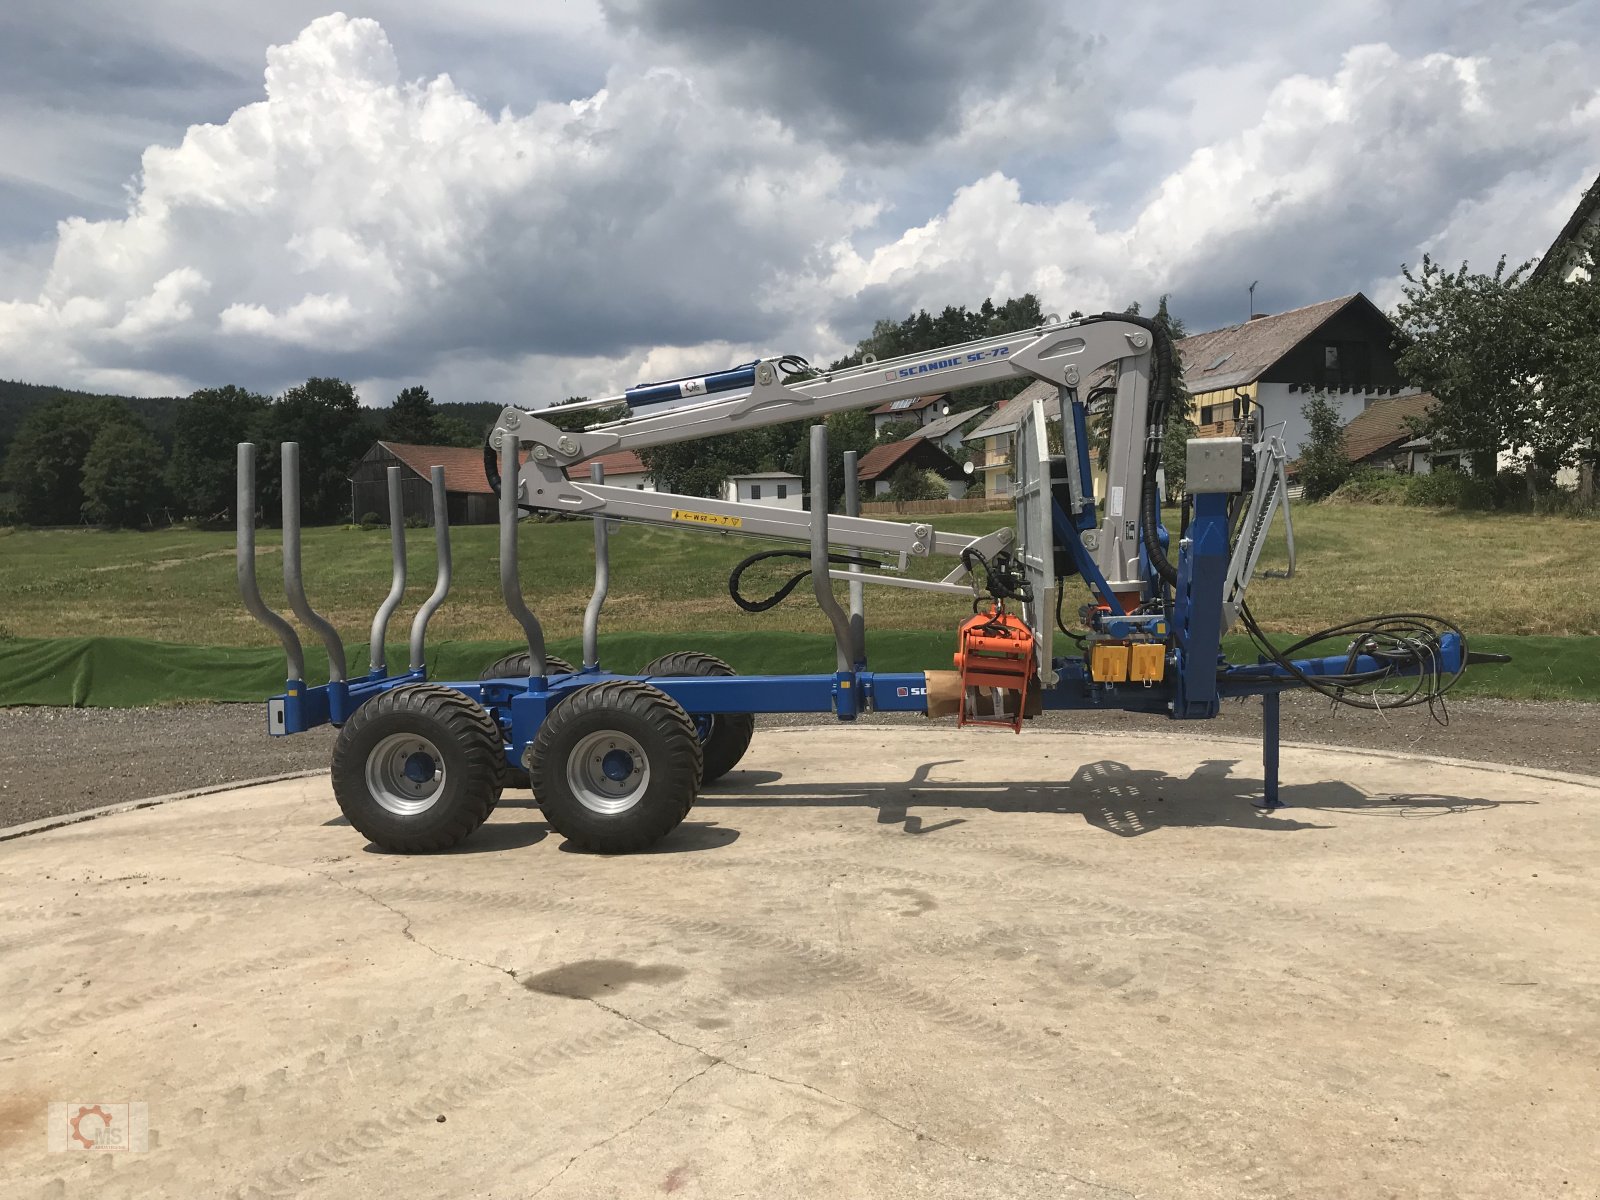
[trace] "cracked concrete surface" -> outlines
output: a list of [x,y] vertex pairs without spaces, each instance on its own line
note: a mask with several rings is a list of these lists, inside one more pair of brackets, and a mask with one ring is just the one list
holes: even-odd
[[[0,1192],[17,1196],[492,1197],[773,1196],[1136,1197],[1596,1195],[1600,952],[1597,785],[1577,778],[1306,747],[1285,752],[1285,811],[1255,814],[1256,749],[1247,743],[1032,732],[1023,738],[937,729],[763,730],[747,760],[656,853],[610,860],[568,851],[525,796],[511,795],[459,852],[420,859],[378,853],[342,822],[323,777],[192,799],[0,844]],[[45,1115],[50,1101],[148,1103],[152,1146],[142,1154],[47,1153]]]

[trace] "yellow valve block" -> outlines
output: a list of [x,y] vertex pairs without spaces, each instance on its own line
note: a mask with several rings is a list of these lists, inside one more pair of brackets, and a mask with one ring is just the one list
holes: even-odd
[[1166,649],[1165,645],[1160,643],[1140,643],[1131,646],[1131,660],[1127,678],[1132,682],[1159,682],[1164,676]]
[[1091,659],[1091,675],[1095,681],[1105,683],[1117,683],[1127,681],[1129,674],[1129,646],[1124,643],[1099,643],[1092,646]]

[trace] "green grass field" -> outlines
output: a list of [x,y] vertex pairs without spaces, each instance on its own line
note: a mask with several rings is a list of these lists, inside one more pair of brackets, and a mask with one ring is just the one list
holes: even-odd
[[[1600,569],[1594,552],[1600,521],[1455,514],[1396,507],[1300,506],[1295,513],[1299,572],[1294,580],[1258,579],[1251,591],[1252,609],[1271,631],[1305,632],[1382,611],[1427,611],[1453,618],[1474,633],[1600,635]],[[0,621],[14,636],[127,635],[194,644],[265,645],[273,639],[239,607],[231,532],[0,531]],[[726,575],[740,557],[775,544],[734,536],[633,526],[614,529],[608,627],[648,632],[695,630],[824,630],[823,620],[805,586],[772,612],[753,616],[736,608],[726,594]],[[362,637],[389,583],[388,530],[321,528],[304,532],[305,577],[312,601],[353,638]],[[592,581],[592,530],[586,521],[522,525],[519,550],[529,601],[553,632],[576,635]],[[477,640],[511,637],[513,627],[498,598],[496,528],[477,525],[453,531],[454,591],[432,627],[440,637]],[[951,630],[967,609],[962,600],[888,588],[869,591],[869,620],[879,628]],[[412,529],[408,541],[411,575],[403,621],[433,587],[433,532]],[[258,550],[263,591],[281,606],[278,533],[263,529]],[[1008,513],[938,516],[938,527],[977,534],[1007,524]],[[752,570],[747,593],[801,568],[781,561]],[[923,578],[944,574],[952,560],[916,562],[912,572]],[[1262,566],[1282,567],[1281,524]]]
[[[1299,572],[1294,580],[1258,579],[1251,591],[1251,607],[1268,630],[1298,634],[1385,611],[1424,611],[1452,618],[1474,635],[1600,635],[1600,573],[1591,550],[1600,521],[1458,514],[1395,507],[1301,506],[1295,511]],[[271,645],[272,637],[243,612],[236,593],[232,533],[0,530],[0,630],[15,637],[122,636],[193,645],[243,647]],[[637,634],[826,632],[827,626],[806,586],[773,611],[752,616],[736,608],[725,591],[728,572],[741,557],[774,544],[722,534],[623,526],[612,533],[612,587],[602,629]],[[313,604],[333,619],[350,643],[362,642],[389,581],[387,530],[321,528],[304,533],[305,575]],[[525,591],[553,640],[577,636],[592,580],[592,531],[589,522],[522,525],[520,543]],[[513,642],[517,631],[499,600],[494,526],[454,530],[455,585],[429,632],[438,641]],[[970,607],[961,600],[890,588],[868,589],[868,629],[936,632],[949,636]],[[1567,656],[1558,641],[1542,637],[1538,657],[1546,687],[1503,694],[1592,695],[1600,672],[1591,643],[1573,642]],[[409,533],[410,586],[389,638],[402,641],[412,613],[433,587],[433,532],[415,529]],[[259,572],[268,600],[283,610],[277,533],[260,533]],[[1009,513],[935,517],[938,527],[977,534],[1008,523]],[[781,561],[750,572],[745,592],[762,595],[803,563]],[[944,560],[913,564],[918,577],[937,577],[954,565]],[[1262,566],[1283,566],[1281,525]]]

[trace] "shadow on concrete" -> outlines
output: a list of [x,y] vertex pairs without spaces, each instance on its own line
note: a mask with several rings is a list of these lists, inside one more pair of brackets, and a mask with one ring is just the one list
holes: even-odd
[[696,810],[763,806],[876,808],[878,824],[899,824],[906,833],[921,836],[968,821],[959,815],[928,823],[912,809],[977,809],[997,813],[1057,813],[1081,815],[1088,824],[1121,837],[1133,837],[1167,827],[1222,827],[1279,832],[1333,827],[1311,815],[1336,814],[1416,819],[1492,809],[1503,803],[1530,803],[1414,793],[1373,796],[1341,780],[1283,786],[1279,795],[1286,807],[1270,814],[1253,807],[1262,795],[1257,774],[1234,776],[1237,759],[1206,760],[1187,777],[1134,768],[1110,759],[1083,764],[1061,782],[945,782],[932,778],[938,769],[964,760],[940,760],[919,765],[905,782],[866,784],[788,785],[770,771],[732,773],[698,798]]
[[[652,855],[686,853],[718,849],[730,845],[740,837],[740,831],[711,822],[684,821],[661,841],[639,854]],[[568,841],[563,841],[558,848],[562,852],[578,854],[595,854]]]
[[[548,826],[539,821],[497,821],[492,814],[490,819],[459,844],[440,853],[447,855],[476,854],[509,851],[533,846],[545,839],[550,833]],[[370,842],[363,847],[366,853],[385,856],[410,857],[398,852],[386,850]],[[348,822],[325,822],[331,824]]]

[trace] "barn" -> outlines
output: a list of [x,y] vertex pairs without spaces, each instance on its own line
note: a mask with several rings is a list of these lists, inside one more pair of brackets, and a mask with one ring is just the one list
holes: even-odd
[[[383,524],[389,521],[386,472],[391,465],[401,467],[402,511],[407,518],[417,517],[432,525],[431,468],[436,465],[444,467],[448,517],[450,525],[491,524],[498,520],[498,498],[488,485],[481,448],[408,444],[380,439],[356,463],[351,477],[352,515],[357,522],[371,513]],[[609,484],[654,490],[648,473],[634,452],[626,451],[597,456]],[[588,479],[587,463],[578,468],[578,478]]]

